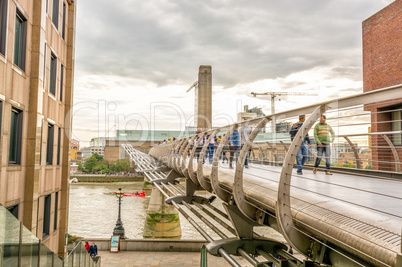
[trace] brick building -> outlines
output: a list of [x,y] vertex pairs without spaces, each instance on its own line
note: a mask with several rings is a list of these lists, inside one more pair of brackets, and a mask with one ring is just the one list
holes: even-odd
[[0,0],[0,168],[0,203],[8,209],[36,236],[52,251],[61,256],[66,256],[65,235],[68,229],[68,182],[70,162],[69,156],[71,128],[71,116],[69,112],[73,103],[74,54],[75,44],[75,23],[76,9],[74,0]]
[[[363,31],[363,91],[367,92],[393,86],[397,86],[402,84],[402,0],[397,0],[364,21],[362,25]],[[371,120],[372,125],[371,129],[372,133],[379,132],[399,131],[402,130],[401,124],[402,104],[402,91],[400,96],[396,96],[393,101],[369,103],[365,105],[365,110],[372,111]],[[402,149],[401,134],[391,134],[384,137],[380,136],[372,136],[372,145],[373,169],[379,169],[389,171],[395,171],[397,168],[395,162],[397,161],[388,142],[391,142],[402,160]]]

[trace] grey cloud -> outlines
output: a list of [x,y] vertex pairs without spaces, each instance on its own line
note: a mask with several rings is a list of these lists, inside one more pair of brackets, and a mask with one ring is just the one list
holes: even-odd
[[[76,65],[78,70],[98,74],[113,74],[151,81],[160,86],[177,83],[191,83],[197,79],[198,66],[202,64],[212,65],[214,83],[227,87],[262,79],[284,77],[295,72],[336,63],[348,67],[332,74],[340,76],[346,75],[355,79],[361,78],[361,22],[392,1],[358,0],[352,2],[344,0],[323,1],[319,0],[297,1],[265,1],[261,0],[249,1],[183,1],[105,1],[86,0],[79,3],[78,12]],[[352,75],[346,68],[352,68]]]

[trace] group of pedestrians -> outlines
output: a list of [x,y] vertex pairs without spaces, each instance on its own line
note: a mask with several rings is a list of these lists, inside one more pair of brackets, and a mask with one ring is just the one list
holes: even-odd
[[[326,175],[333,175],[330,171],[330,157],[331,155],[330,144],[334,142],[335,134],[331,126],[326,123],[326,116],[322,115],[320,118],[320,122],[315,125],[314,130],[314,139],[317,146],[317,155],[312,173],[316,174],[319,164],[324,156],[326,162],[325,171]],[[241,150],[248,140],[252,130],[247,124],[247,119],[244,117],[242,127],[239,127],[239,124],[235,124],[233,128],[233,132],[223,146],[219,159],[224,163],[229,163],[229,168],[233,170],[233,162],[237,162]],[[214,154],[218,145],[224,140],[226,140],[226,135],[220,136],[215,136],[210,139],[210,134],[207,134],[202,137],[199,136],[195,139],[191,149],[194,149],[194,156],[198,162],[201,151],[205,143],[209,141],[203,162],[207,160],[209,164],[212,164]],[[298,176],[303,174],[303,165],[307,162],[309,154],[309,146],[311,146],[311,141],[307,133],[301,144],[296,156],[297,172]],[[297,123],[293,124],[289,133],[292,141],[305,121],[305,115],[300,115]],[[250,146],[245,158],[245,168],[249,168],[249,158],[252,146]],[[175,138],[169,138],[166,143],[166,139],[159,144],[169,143],[178,140]],[[198,135],[202,134],[202,129],[197,130]],[[229,158],[226,156],[229,151]]]
[[98,253],[97,249],[97,245],[94,244],[94,242],[91,242],[91,245],[89,245],[88,241],[85,241],[85,245],[84,246],[92,259],[95,261],[96,261],[96,257]]
[[[324,155],[326,164],[325,169],[326,175],[333,175],[330,171],[331,162],[330,160],[331,152],[330,148],[330,144],[334,142],[335,138],[335,133],[330,125],[326,123],[326,116],[322,115],[320,118],[320,122],[315,125],[314,130],[314,136],[315,142],[317,146],[317,155],[313,169],[313,173],[316,174],[318,167]],[[297,170],[297,174],[301,175],[303,174],[302,169],[308,158],[308,149],[307,145],[311,147],[311,142],[308,133],[304,138],[301,144],[296,157]],[[290,133],[292,142],[298,131],[302,126],[305,120],[305,115],[299,115],[299,121],[292,126]]]
[[[219,156],[223,163],[229,163],[229,168],[233,170],[233,161],[237,162],[241,150],[246,143],[252,131],[252,129],[246,124],[240,128],[238,124],[235,124],[234,127],[233,132],[223,146],[221,154]],[[205,143],[209,141],[205,157],[211,165],[213,160],[213,156],[217,147],[222,141],[222,140],[226,140],[226,135],[220,136],[215,137],[210,139],[210,135],[206,134],[200,141],[198,136],[194,141],[193,149],[195,149],[194,155],[197,160],[198,161],[201,150]],[[245,164],[245,168],[249,168],[249,157],[251,146],[246,155]],[[202,129],[198,129],[198,134],[202,134]],[[226,156],[229,151],[229,158]],[[248,119],[244,119],[245,122]]]

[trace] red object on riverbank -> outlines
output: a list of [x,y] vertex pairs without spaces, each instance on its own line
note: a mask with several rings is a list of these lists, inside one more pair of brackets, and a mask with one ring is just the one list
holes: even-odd
[[146,195],[145,196],[145,191],[142,191],[144,192],[132,194],[128,194],[124,193],[123,196],[134,197],[145,197]]

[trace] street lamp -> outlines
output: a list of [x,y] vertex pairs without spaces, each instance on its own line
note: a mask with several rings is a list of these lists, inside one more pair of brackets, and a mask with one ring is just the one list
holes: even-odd
[[123,197],[124,193],[120,187],[118,192],[115,192],[118,199],[119,207],[118,217],[115,228],[114,227],[113,235],[119,235],[121,239],[125,239],[125,232],[122,221],[121,220],[121,201]]

